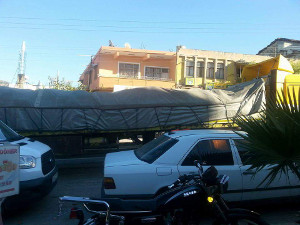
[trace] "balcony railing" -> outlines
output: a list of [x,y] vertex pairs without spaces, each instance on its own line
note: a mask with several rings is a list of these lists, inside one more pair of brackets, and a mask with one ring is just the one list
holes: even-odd
[[122,78],[134,79],[138,79],[138,75],[131,75],[119,74],[119,77]]
[[133,79],[148,80],[164,81],[173,81],[173,80],[169,78],[159,77],[142,76],[139,78],[138,76],[132,75],[121,75],[120,73],[119,77],[122,78]]
[[145,76],[142,78],[141,79],[149,80],[153,80],[166,81],[172,81],[172,79],[163,77],[153,77]]

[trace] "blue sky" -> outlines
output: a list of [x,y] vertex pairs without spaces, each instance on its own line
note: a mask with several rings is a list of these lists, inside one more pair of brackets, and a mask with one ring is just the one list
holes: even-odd
[[94,0],[85,1],[57,0],[0,0],[0,80],[15,82],[18,62],[18,55],[21,47],[22,41],[26,42],[27,53],[26,74],[29,78],[29,83],[36,84],[39,80],[44,84],[48,83],[48,76],[54,77],[59,69],[60,76],[67,80],[76,82],[90,59],[87,55],[95,54],[101,45],[107,45],[111,39],[116,46],[124,46],[125,41],[131,44],[132,48],[143,48],[157,50],[175,51],[177,45],[184,45],[188,48],[254,54],[267,45],[276,38],[282,37],[300,40],[300,0],[217,0],[213,1],[191,0],[180,1],[162,0],[112,0],[108,1]]

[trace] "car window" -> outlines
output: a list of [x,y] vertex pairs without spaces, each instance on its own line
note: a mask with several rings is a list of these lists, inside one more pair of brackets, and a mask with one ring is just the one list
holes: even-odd
[[239,153],[241,160],[244,165],[249,165],[248,161],[250,156],[251,156],[251,153],[249,153],[247,147],[246,148],[247,144],[249,147],[249,142],[243,139],[235,139],[234,142],[237,149]]
[[178,142],[178,140],[164,135],[161,135],[161,136],[153,140],[142,146],[142,147],[135,150],[135,154],[139,159],[149,163],[152,163],[168,150]]
[[182,166],[193,166],[195,160],[200,160],[203,164],[204,165],[234,165],[232,153],[230,145],[229,140],[225,139],[214,139],[212,140],[207,140],[199,141],[194,147],[185,159],[182,164]]

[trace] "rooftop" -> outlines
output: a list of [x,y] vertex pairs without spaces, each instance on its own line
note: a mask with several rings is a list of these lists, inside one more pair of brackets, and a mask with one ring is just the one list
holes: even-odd
[[125,56],[141,57],[145,57],[145,59],[152,58],[171,59],[176,57],[176,53],[175,52],[163,51],[151,50],[141,49],[137,49],[122,47],[118,47],[102,46],[99,50],[97,54],[103,54],[114,55],[114,57]]
[[279,41],[291,42],[298,43],[300,44],[300,40],[291,39],[285,38],[277,38],[264,48],[260,50],[257,54],[259,54],[269,47],[276,42]]

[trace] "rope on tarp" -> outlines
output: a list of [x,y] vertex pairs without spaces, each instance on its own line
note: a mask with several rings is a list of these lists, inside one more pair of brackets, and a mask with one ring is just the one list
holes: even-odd
[[162,129],[158,115],[156,107],[154,107],[155,114],[157,119],[158,124],[160,129]]
[[122,112],[120,111],[122,110],[118,110],[120,113],[128,129],[130,129],[130,127],[125,118]]
[[30,115],[30,114],[27,110],[26,108],[22,108],[26,113],[31,121],[36,127],[39,133],[41,133],[41,130],[38,126],[36,122],[35,124],[35,122]]
[[136,124],[135,122],[136,125],[134,126],[138,127],[138,107],[137,109],[136,107],[135,112],[136,110],[135,115],[136,113],[135,117],[136,121],[135,120]]
[[227,104],[223,103],[224,105],[225,111],[225,115],[227,122],[228,123],[229,123],[229,119],[228,114]]
[[62,126],[63,128],[63,118],[64,112],[64,108],[61,108],[61,117],[60,130],[63,131]]
[[40,129],[43,130],[43,108],[41,108],[40,113],[41,111],[40,116],[40,121],[41,119],[40,124]]
[[[228,113],[227,104],[218,96],[215,97],[219,99],[218,100],[222,103],[220,104],[224,107],[225,111],[225,116],[228,124],[229,124],[229,120]],[[214,123],[217,124],[217,121]]]
[[165,128],[167,125],[167,123],[169,119],[172,112],[173,107],[170,107],[170,110],[166,121],[164,125]]
[[102,110],[100,110],[100,113],[96,122],[94,126],[94,130],[98,130],[96,129],[97,127],[99,122],[102,115]]
[[86,109],[83,109],[83,113],[86,126],[86,129],[89,130],[89,126],[87,121],[86,112],[85,114]]
[[197,114],[192,108],[192,106],[188,106],[189,109],[190,107],[190,109],[194,114],[197,120],[198,120],[198,124],[203,126],[204,125],[203,121],[199,118]]

